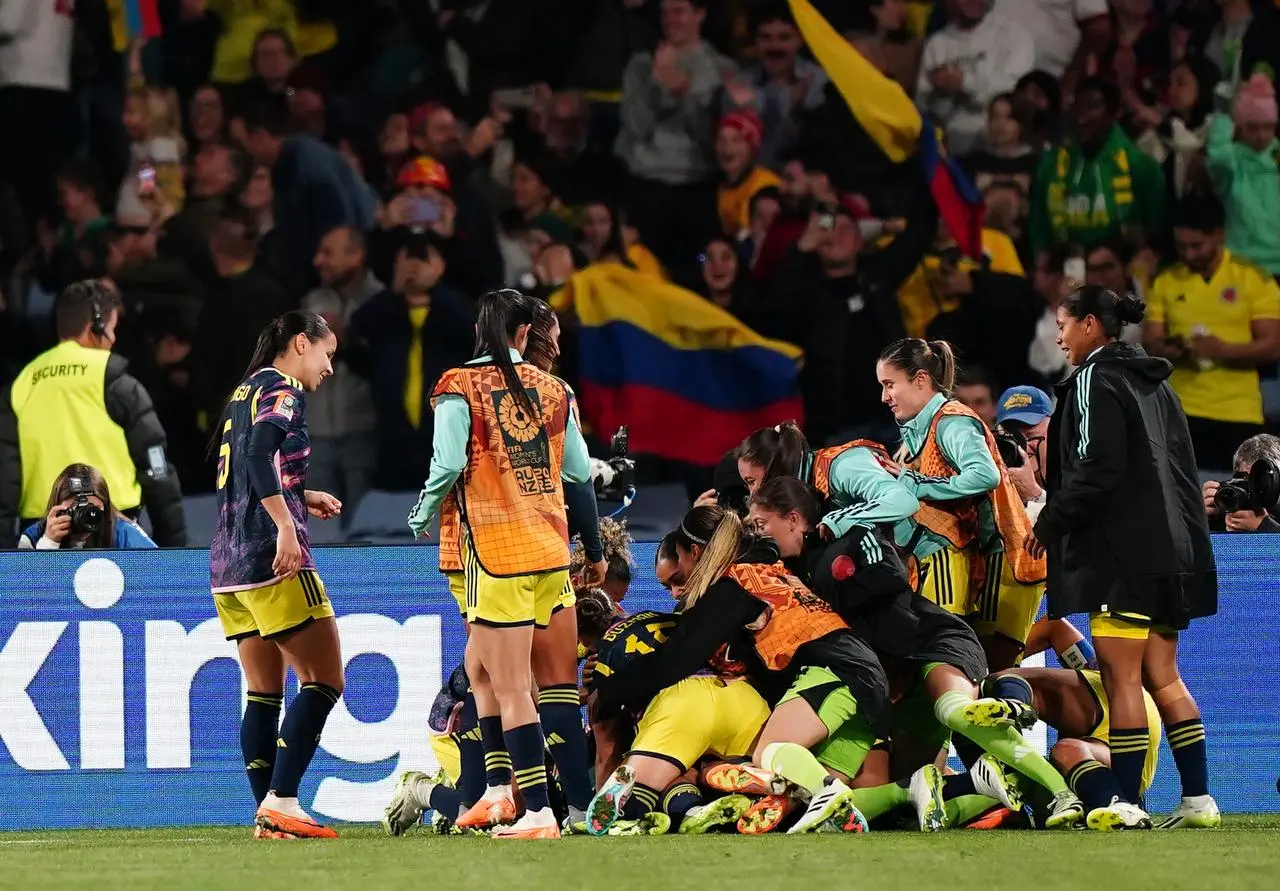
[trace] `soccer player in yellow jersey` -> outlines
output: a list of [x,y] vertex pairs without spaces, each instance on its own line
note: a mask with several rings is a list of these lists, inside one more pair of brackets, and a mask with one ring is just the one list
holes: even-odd
[[567,569],[570,561],[562,475],[567,482],[585,483],[590,477],[589,456],[564,383],[522,359],[537,309],[535,300],[514,290],[487,292],[480,300],[476,360],[446,372],[433,390],[433,408],[436,418],[431,475],[408,520],[415,535],[423,536],[446,493],[456,492],[463,529],[461,544],[465,567],[466,618],[470,626],[466,663],[474,694],[486,759],[486,790],[478,805],[490,825],[515,820],[512,779],[523,792],[527,813],[519,821],[496,831],[494,836],[512,838],[559,837],[559,831],[549,803],[543,762],[545,741],[530,687],[534,627],[545,628],[571,585]]
[[1148,300],[1144,340],[1149,353],[1171,360],[1176,365],[1170,383],[1183,404],[1200,468],[1228,468],[1237,445],[1263,430],[1263,408],[1257,368],[1280,360],[1280,289],[1269,273],[1225,249],[1223,207],[1213,198],[1187,198],[1180,204],[1174,222],[1174,236],[1180,262],[1157,277]]

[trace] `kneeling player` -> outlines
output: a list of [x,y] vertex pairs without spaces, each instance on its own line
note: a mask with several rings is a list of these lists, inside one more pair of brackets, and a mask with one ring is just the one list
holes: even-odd
[[[731,795],[706,805],[696,785],[676,782],[703,756],[729,758],[748,757],[770,713],[766,702],[744,677],[742,666],[724,659],[723,651],[695,674],[662,690],[645,706],[637,722],[634,742],[619,768],[614,771],[591,802],[586,829],[592,835],[612,834],[620,820],[639,820],[656,811],[666,815],[666,820],[649,822],[653,828],[671,826],[683,834],[701,834],[714,827],[737,822],[751,802],[743,796]],[[599,644],[593,687],[605,688],[614,674],[637,655],[657,651],[680,622],[680,615],[644,611],[628,618],[606,631]]]
[[[1060,736],[1049,756],[1088,809],[1087,824],[1093,830],[1150,829],[1153,822],[1136,802],[1127,802],[1110,767],[1111,750],[1109,705],[1099,671],[1044,668],[1021,668],[992,675],[984,683],[984,692],[989,698],[976,701],[968,710],[973,721],[990,726],[1030,727],[1039,718],[1057,730]],[[1162,723],[1154,699],[1143,691],[1149,733],[1141,779],[1141,791],[1148,789],[1156,770]]]

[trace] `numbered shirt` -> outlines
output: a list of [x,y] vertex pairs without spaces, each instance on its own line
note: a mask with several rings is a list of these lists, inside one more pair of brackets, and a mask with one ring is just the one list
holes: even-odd
[[253,491],[248,470],[248,449],[254,425],[271,424],[285,430],[285,439],[273,460],[285,502],[294,522],[302,553],[302,568],[313,568],[306,523],[305,482],[310,449],[305,416],[305,397],[301,384],[270,367],[255,372],[234,391],[224,413],[217,472],[217,522],[211,546],[211,584],[214,591],[240,590],[268,585],[278,580],[272,568],[276,549],[276,527],[261,503],[264,494]]

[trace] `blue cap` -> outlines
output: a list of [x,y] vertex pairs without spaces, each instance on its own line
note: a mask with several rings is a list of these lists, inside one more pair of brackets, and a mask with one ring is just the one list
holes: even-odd
[[1002,424],[1009,420],[1030,426],[1039,423],[1052,415],[1053,410],[1051,398],[1042,390],[1029,386],[1017,386],[1009,389],[1003,393],[999,400],[997,414],[997,423]]

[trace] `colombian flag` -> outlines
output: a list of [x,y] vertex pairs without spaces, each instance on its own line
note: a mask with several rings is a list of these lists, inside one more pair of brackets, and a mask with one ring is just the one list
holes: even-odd
[[792,419],[803,420],[797,377],[801,351],[792,345],[761,337],[729,313],[689,291],[617,264],[603,263],[576,273],[551,303],[559,309],[572,304],[581,325],[579,340],[579,398],[588,423],[598,431],[628,425],[631,445],[636,452],[711,467],[754,430]]
[[825,71],[860,125],[894,164],[915,156],[923,166],[928,184],[941,218],[966,256],[977,259],[982,256],[981,239],[983,208],[981,195],[956,162],[946,155],[937,131],[922,116],[901,86],[884,75],[841,36],[807,0],[789,0],[796,23],[815,58]]
[[107,0],[113,38],[113,46],[118,53],[127,50],[132,40],[139,38],[149,39],[161,35],[162,30],[158,8],[158,0]]

